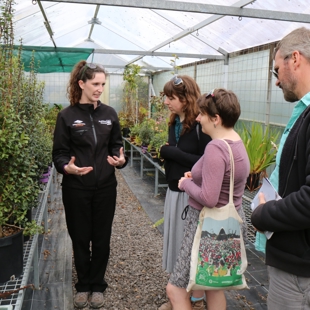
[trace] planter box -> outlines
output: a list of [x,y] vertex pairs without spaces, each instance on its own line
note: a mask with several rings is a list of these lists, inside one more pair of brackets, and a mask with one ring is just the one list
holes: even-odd
[[22,230],[10,236],[6,237],[0,239],[0,284],[4,283],[10,280],[11,276],[18,278],[22,274],[23,270],[23,232]]
[[157,153],[148,152],[144,153],[156,163],[158,163],[161,167],[164,163],[164,159],[162,159],[158,158]]

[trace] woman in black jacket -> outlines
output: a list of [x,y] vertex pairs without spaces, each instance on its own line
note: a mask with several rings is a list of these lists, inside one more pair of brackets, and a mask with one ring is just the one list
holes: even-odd
[[[203,154],[207,143],[212,139],[207,135],[202,133],[200,125],[195,121],[199,113],[198,106],[196,102],[200,94],[200,90],[195,80],[186,75],[174,76],[169,82],[164,85],[165,103],[171,111],[169,127],[168,143],[161,147],[160,156],[165,159],[165,173],[168,184],[168,188],[165,201],[164,212],[164,237],[163,260],[163,267],[168,273],[172,273],[181,245],[183,234],[184,222],[181,217],[183,210],[188,205],[188,195],[178,188],[178,182],[185,172],[190,171],[192,167]],[[167,310],[172,309],[170,301],[159,308],[161,310]],[[193,297],[192,301],[197,302],[203,306],[203,299]]]
[[118,117],[114,109],[100,102],[100,97],[104,89],[106,74],[104,68],[100,65],[80,61],[72,71],[68,87],[70,106],[59,112],[55,129],[53,149],[53,161],[58,172],[63,174],[62,187],[63,204],[65,208],[66,220],[69,234],[72,240],[75,264],[78,280],[76,287],[77,293],[74,298],[74,305],[78,308],[87,307],[89,295],[91,294],[91,307],[100,308],[103,304],[103,293],[107,286],[104,277],[109,257],[111,229],[116,205],[116,189],[117,183],[115,175],[115,168],[122,168],[127,163],[123,153],[122,139]]

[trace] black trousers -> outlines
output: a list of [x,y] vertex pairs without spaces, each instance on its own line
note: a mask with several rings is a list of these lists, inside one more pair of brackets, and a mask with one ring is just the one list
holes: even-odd
[[115,211],[116,199],[116,183],[111,186],[98,190],[82,190],[67,188],[62,189],[63,204],[65,208],[66,220],[68,231],[72,241],[74,254],[74,258],[78,281],[75,287],[78,292],[84,292],[88,291],[95,292],[103,292],[108,286],[104,279],[110,252],[110,245],[111,229]]

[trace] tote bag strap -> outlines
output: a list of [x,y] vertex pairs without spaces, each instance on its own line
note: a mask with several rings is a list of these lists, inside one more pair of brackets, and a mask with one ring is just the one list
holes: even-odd
[[224,141],[228,148],[230,156],[230,163],[231,167],[230,176],[230,182],[229,199],[229,203],[233,204],[233,200],[234,182],[234,171],[235,173],[234,164],[234,159],[230,145],[228,144],[226,140],[222,139],[220,140]]

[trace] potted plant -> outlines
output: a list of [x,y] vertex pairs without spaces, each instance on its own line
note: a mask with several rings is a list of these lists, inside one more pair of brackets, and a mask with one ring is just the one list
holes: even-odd
[[28,221],[27,214],[37,202],[39,190],[38,178],[41,172],[38,163],[42,163],[50,157],[51,149],[45,149],[44,158],[40,152],[41,147],[46,145],[49,133],[44,121],[44,113],[43,94],[44,84],[38,83],[33,69],[27,77],[23,72],[23,66],[21,60],[21,47],[18,56],[13,56],[13,33],[12,10],[12,1],[7,0],[1,8],[0,23],[4,27],[0,35],[0,152],[0,269],[0,283],[8,281],[11,275],[19,276],[23,268],[23,233],[33,234],[41,230],[34,221]]
[[152,119],[146,119],[140,124],[140,128],[139,133],[138,135],[141,141],[142,147],[144,147],[147,149],[148,146],[154,134],[155,121]]
[[140,123],[139,125],[138,123],[134,125],[129,128],[130,132],[130,141],[134,143],[136,139],[137,138],[138,138],[140,127]]
[[164,162],[164,160],[160,158],[160,150],[161,146],[166,144],[168,140],[168,130],[163,131],[163,130],[156,132],[150,142],[149,147],[149,149],[150,153],[152,149],[154,149],[154,153],[151,153],[151,155],[152,159],[162,165]]
[[276,130],[271,130],[269,126],[266,126],[264,130],[262,124],[255,122],[253,122],[249,128],[242,122],[242,130],[239,131],[240,136],[244,144],[249,158],[250,164],[250,173],[247,181],[246,188],[250,191],[256,190],[259,186],[259,182],[261,177],[261,173],[266,171],[266,168],[275,163],[277,150],[277,140],[279,136],[280,132]]
[[134,122],[133,118],[132,117],[129,113],[122,111],[121,110],[118,114],[119,121],[123,137],[128,138],[130,133],[130,127],[133,126]]

